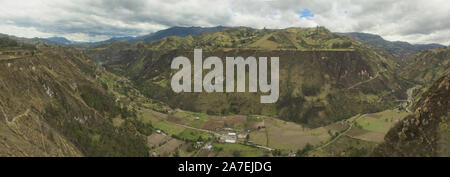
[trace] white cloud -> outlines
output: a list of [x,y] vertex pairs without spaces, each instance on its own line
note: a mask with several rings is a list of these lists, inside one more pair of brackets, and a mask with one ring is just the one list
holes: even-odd
[[[426,43],[435,42],[448,45],[450,41],[450,14],[449,10],[450,2],[446,0],[336,0],[316,0],[312,1],[300,0],[250,0],[246,1],[238,0],[188,0],[184,1],[170,0],[85,0],[70,1],[50,0],[0,0],[0,33],[4,33],[27,37],[65,36],[73,40],[83,41],[90,40],[99,40],[114,36],[142,35],[173,26],[215,26],[219,25],[232,26],[247,26],[257,28],[264,28],[309,27],[319,25],[324,26],[335,32],[366,32],[378,34],[390,40],[403,40],[415,43]],[[308,9],[315,15],[311,18],[300,18],[298,10]]]

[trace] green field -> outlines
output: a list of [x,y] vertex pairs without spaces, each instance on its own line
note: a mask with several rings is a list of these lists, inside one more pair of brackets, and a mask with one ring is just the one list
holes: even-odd
[[185,128],[171,123],[160,119],[156,117],[148,110],[144,110],[139,118],[142,122],[147,123],[151,123],[154,128],[162,131],[170,136],[173,135],[177,135],[184,131],[185,129]]
[[[182,118],[188,121],[187,125],[192,126],[190,127],[202,128],[205,122],[206,122],[211,119],[211,116],[208,115],[203,113],[196,113],[188,111],[178,111],[173,114],[176,117]],[[196,119],[198,116],[198,120]]]
[[183,140],[192,141],[198,141],[201,137],[201,140],[205,140],[209,139],[212,135],[209,133],[192,129],[188,128],[186,129],[177,135],[178,138]]
[[237,151],[239,152],[239,156],[244,157],[259,157],[264,155],[264,153],[263,149],[258,148],[244,145],[239,144],[221,143],[213,143],[214,150],[218,152],[218,156],[231,156],[236,155],[238,154],[233,154]]
[[368,114],[356,121],[356,126],[366,130],[378,132],[383,133],[387,133],[388,130],[398,121],[402,119],[409,114],[407,112],[392,110],[387,110],[385,111],[373,114]]

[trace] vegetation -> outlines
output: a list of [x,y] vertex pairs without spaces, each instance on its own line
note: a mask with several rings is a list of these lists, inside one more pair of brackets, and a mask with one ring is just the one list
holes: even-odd
[[[20,58],[5,56],[9,62],[0,65],[1,90],[0,155],[8,154],[21,155],[31,151],[31,156],[147,156],[153,152],[159,152],[158,156],[192,156],[204,151],[203,145],[212,144],[213,148],[209,153],[218,156],[248,157],[269,155],[286,157],[287,153],[297,151],[296,156],[367,156],[375,149],[374,156],[448,156],[449,139],[448,110],[448,47],[420,53],[411,58],[411,64],[397,76],[399,68],[392,59],[390,54],[358,42],[345,36],[333,33],[322,27],[312,28],[291,28],[280,30],[262,30],[239,27],[204,33],[195,36],[169,37],[154,41],[165,33],[148,37],[150,42],[140,42],[133,44],[114,42],[86,48],[85,53],[73,48],[44,43],[37,48],[32,42],[8,37],[0,37],[2,51],[15,52],[1,55],[17,55],[16,51],[32,52],[31,56],[19,54]],[[176,56],[187,56],[193,58],[191,50],[195,47],[203,47],[205,56],[215,55],[221,57],[238,55],[245,56],[280,56],[280,98],[276,104],[259,104],[259,96],[264,93],[174,93],[170,87],[170,78],[173,73],[168,62]],[[214,134],[203,129],[207,123],[223,124],[218,127],[232,127],[236,132],[251,130],[245,140],[240,139],[238,144],[219,143]],[[407,113],[391,111],[407,98],[406,90],[417,84],[424,87],[411,96],[420,100],[410,108],[415,113],[403,120]],[[236,119],[219,119],[212,115],[234,115]],[[268,152],[254,144],[267,146],[276,150]],[[107,70],[93,62],[92,58],[103,63]],[[441,78],[431,87],[427,87],[443,74],[447,76]],[[387,132],[386,141],[376,148]],[[13,148],[24,144],[24,149],[19,151]],[[392,124],[400,122],[391,129]]]

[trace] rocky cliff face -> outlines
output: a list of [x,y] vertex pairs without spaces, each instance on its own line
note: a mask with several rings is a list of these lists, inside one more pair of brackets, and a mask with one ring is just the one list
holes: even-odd
[[[138,43],[116,51],[114,56],[104,55],[112,48],[117,49],[118,43],[106,44],[88,49],[89,55],[96,59],[105,61],[105,66],[110,71],[131,78],[147,96],[168,103],[172,106],[195,111],[213,114],[262,114],[276,116],[282,119],[301,123],[314,127],[328,124],[335,121],[344,119],[360,113],[374,112],[383,110],[394,106],[394,100],[407,98],[405,94],[407,85],[393,73],[395,66],[392,61],[385,58],[364,45],[347,37],[334,34],[323,28],[292,28],[280,30],[259,30],[244,28],[231,28],[219,32],[202,34],[194,37],[190,36],[184,38],[174,37],[165,38],[151,43]],[[266,105],[259,103],[259,94],[247,93],[214,93],[210,94],[202,93],[174,94],[170,87],[171,76],[175,71],[170,70],[170,63],[176,56],[185,56],[193,60],[193,48],[203,48],[203,58],[210,56],[217,56],[223,59],[227,56],[244,56],[265,57],[278,56],[280,60],[280,99],[276,104]]]
[[40,46],[32,50],[16,46],[1,48],[0,61],[0,156],[130,156],[147,156],[147,151],[144,139],[140,136],[136,135],[134,129],[120,129],[113,126],[111,119],[119,114],[121,109],[114,101],[113,97],[107,94],[99,82],[95,79],[98,69],[94,62],[85,57],[81,52],[69,48],[51,47]]
[[391,129],[385,137],[385,142],[376,149],[372,155],[377,156],[450,156],[450,83],[450,73],[447,72],[447,74],[436,81],[433,84],[426,92],[422,94],[421,98],[414,106],[415,110],[414,114],[397,124],[394,128]]

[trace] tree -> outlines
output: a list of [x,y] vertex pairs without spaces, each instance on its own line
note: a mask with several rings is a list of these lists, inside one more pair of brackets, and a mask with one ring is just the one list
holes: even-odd
[[237,150],[233,152],[233,156],[236,157],[240,157],[241,156],[240,151],[237,151]]
[[303,149],[297,151],[296,156],[299,157],[303,157],[307,155],[307,153],[313,149],[313,146],[308,143],[307,143]]
[[272,155],[275,156],[281,156],[281,150],[279,149],[275,149],[272,151]]
[[175,157],[179,157],[180,156],[179,153],[179,149],[177,149],[174,154],[173,156]]
[[249,133],[246,137],[246,143],[248,143],[250,138],[250,134]]

